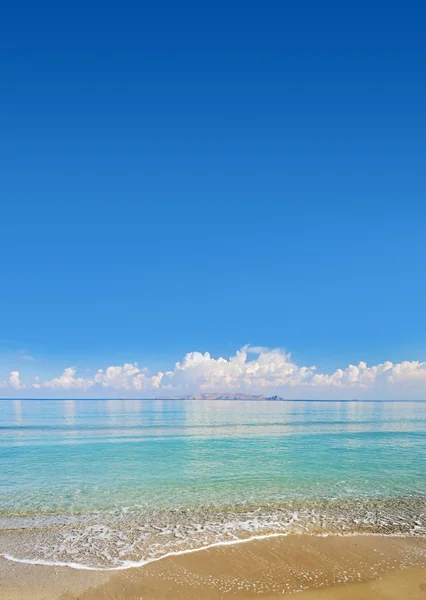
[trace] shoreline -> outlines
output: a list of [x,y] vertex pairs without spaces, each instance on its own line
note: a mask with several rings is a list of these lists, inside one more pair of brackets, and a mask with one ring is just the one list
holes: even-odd
[[[109,571],[90,571],[65,567],[24,564],[0,559],[0,600],[94,600],[110,598],[126,600],[192,599],[199,598],[215,599],[236,597],[242,600],[258,596],[266,600],[297,593],[299,598],[388,598],[379,591],[390,581],[391,589],[409,589],[412,599],[426,597],[426,538],[410,536],[363,535],[335,536],[287,535],[279,534],[192,550],[161,557],[144,565],[113,573]],[[363,596],[350,596],[352,589],[360,590],[363,585]]]
[[71,563],[48,561],[41,559],[20,559],[7,554],[0,554],[0,558],[15,563],[38,566],[61,567],[85,571],[93,571],[107,573],[141,568],[150,564],[173,557],[196,553],[209,550],[213,548],[237,545],[253,541],[279,537],[288,537],[288,533],[273,533],[232,540],[218,542],[196,548],[191,548],[167,553],[161,556],[142,560],[114,567],[94,567],[77,563]]
[[0,553],[0,559],[8,562],[25,565],[47,567],[72,569],[78,571],[86,571],[102,573],[115,573],[123,571],[128,571],[132,569],[140,569],[154,563],[171,558],[180,556],[193,554],[223,547],[239,545],[252,542],[272,539],[293,537],[324,538],[332,537],[337,538],[365,537],[372,538],[405,539],[409,540],[414,539],[426,539],[424,536],[417,536],[408,534],[394,533],[387,534],[377,533],[357,533],[355,532],[342,534],[334,533],[286,533],[273,533],[256,535],[245,538],[240,538],[233,540],[219,541],[203,546],[174,551],[159,556],[137,561],[128,561],[129,564],[111,567],[96,567],[79,563],[56,561],[52,561],[40,559],[22,559],[11,555],[7,553]]
[[245,544],[250,541],[307,535],[320,537],[335,536],[351,536],[426,537],[426,524],[424,520],[425,495],[402,498],[326,501],[299,506],[294,503],[268,506],[237,506],[226,508],[189,510],[163,509],[146,512],[138,510],[90,515],[86,518],[61,522],[43,518],[39,520],[16,517],[3,518],[0,533],[0,556],[12,562],[53,567],[67,567],[88,572],[118,572],[141,567],[171,557],[185,555],[210,549]]

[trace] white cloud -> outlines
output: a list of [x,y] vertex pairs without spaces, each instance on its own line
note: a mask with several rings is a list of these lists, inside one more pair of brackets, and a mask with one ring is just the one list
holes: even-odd
[[[207,352],[203,354],[196,352],[187,353],[182,362],[177,362],[174,370],[166,373],[163,377],[163,384],[168,384],[177,390],[198,391],[228,391],[261,392],[267,388],[276,388],[288,385],[292,386],[305,383],[314,372],[315,367],[299,367],[291,361],[290,355],[281,349],[253,348],[245,346],[228,359],[220,357],[215,359]],[[255,356],[252,360],[248,359],[250,354]]]
[[[128,390],[135,386],[134,381],[140,381],[143,379],[139,376],[144,375],[137,366],[137,363],[132,364],[130,363],[126,363],[122,366],[110,366],[104,370],[100,368],[97,372],[94,379],[94,383],[99,384],[105,388],[119,389]],[[139,386],[134,389],[141,389]],[[138,379],[134,378],[138,375]]]
[[14,389],[17,390],[25,388],[25,384],[23,384],[20,380],[20,375],[19,371],[16,370],[11,372],[9,378],[9,386]]
[[339,369],[330,375],[316,374],[312,379],[311,385],[316,386],[347,387],[366,389],[377,387],[396,387],[405,384],[413,385],[420,384],[424,385],[424,392],[426,392],[426,362],[412,361],[406,361],[401,363],[393,364],[390,360],[378,365],[369,367],[365,362],[360,362],[357,366],[353,365],[349,365],[345,370]]
[[[297,365],[286,350],[245,346],[229,357],[213,357],[210,353],[189,352],[169,370],[150,374],[147,368],[140,368],[135,362],[99,369],[92,375],[78,377],[75,366],[66,368],[60,376],[42,381],[39,376],[35,378],[32,388],[42,394],[49,390],[60,390],[83,396],[90,390],[91,395],[98,396],[115,394],[121,396],[152,396],[190,394],[198,392],[237,392],[273,394],[277,393],[287,398],[426,398],[426,362],[408,361],[398,363],[386,362],[371,366],[362,361],[355,365],[350,365],[330,373],[319,373],[315,366]],[[18,371],[13,371],[5,385],[16,390],[24,388]]]
[[37,389],[44,388],[58,389],[69,390],[73,389],[82,390],[86,390],[93,386],[94,382],[90,379],[81,377],[75,377],[76,371],[76,367],[69,367],[64,369],[63,374],[60,376],[40,383],[40,379],[36,377],[36,381],[32,386]]

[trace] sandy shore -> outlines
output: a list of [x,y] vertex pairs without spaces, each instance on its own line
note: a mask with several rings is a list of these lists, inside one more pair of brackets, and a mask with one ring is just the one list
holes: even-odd
[[19,564],[0,559],[0,600],[157,600],[238,598],[242,600],[258,597],[269,600],[296,593],[299,600],[412,599],[426,599],[426,539],[376,536],[336,537],[290,536],[252,541],[236,545],[212,548],[204,551],[166,558],[143,567],[117,572],[80,571],[72,569]]

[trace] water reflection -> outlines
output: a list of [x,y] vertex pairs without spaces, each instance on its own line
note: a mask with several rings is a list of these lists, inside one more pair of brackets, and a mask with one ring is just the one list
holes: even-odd
[[64,403],[64,416],[65,424],[69,427],[73,427],[75,424],[75,419],[76,405],[75,400],[65,400]]
[[22,400],[18,399],[14,400],[13,401],[13,407],[15,418],[15,425],[19,426],[22,425],[23,420],[22,415]]

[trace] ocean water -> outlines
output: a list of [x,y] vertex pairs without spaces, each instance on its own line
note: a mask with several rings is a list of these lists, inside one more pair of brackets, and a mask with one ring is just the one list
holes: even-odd
[[82,568],[124,568],[158,558],[171,552],[181,552],[219,543],[233,543],[255,536],[295,533],[329,534],[378,533],[387,534],[426,535],[426,402],[309,402],[130,400],[0,400],[0,553],[14,560],[67,564]]

